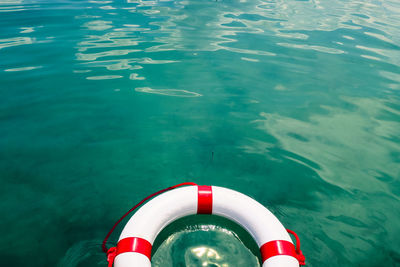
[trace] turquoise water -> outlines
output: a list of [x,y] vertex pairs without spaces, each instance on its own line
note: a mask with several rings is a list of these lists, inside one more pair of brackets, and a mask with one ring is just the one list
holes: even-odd
[[[107,266],[100,248],[101,241],[114,222],[134,204],[147,195],[162,188],[185,181],[229,187],[249,195],[268,207],[287,227],[299,233],[308,266],[400,266],[400,43],[400,4],[395,1],[343,1],[335,0],[291,1],[244,0],[148,1],[82,1],[0,0],[0,212],[0,253],[3,266],[55,266],[62,267]],[[242,229],[219,218],[196,217],[171,225],[159,238],[153,260],[155,266],[258,266],[254,243]],[[111,239],[116,242],[121,227]]]

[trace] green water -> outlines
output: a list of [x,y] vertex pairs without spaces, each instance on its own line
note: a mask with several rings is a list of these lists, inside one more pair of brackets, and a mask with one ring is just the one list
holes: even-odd
[[[185,181],[229,187],[251,196],[269,208],[285,226],[299,233],[308,266],[400,266],[400,4],[395,1],[283,0],[107,1],[0,0],[0,238],[1,266],[55,266],[62,267],[107,266],[100,248],[101,241],[114,222],[134,204],[154,191]],[[153,266],[207,266],[211,267],[258,266],[253,241],[238,227],[218,218],[195,217],[171,226],[163,233],[153,257]],[[117,241],[121,226],[110,240]]]

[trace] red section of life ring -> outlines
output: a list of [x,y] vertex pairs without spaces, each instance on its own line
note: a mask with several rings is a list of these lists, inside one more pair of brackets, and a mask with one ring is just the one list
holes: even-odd
[[198,186],[198,203],[197,214],[212,214],[212,188],[211,186]]
[[128,237],[130,238],[125,238],[119,241],[117,245],[116,254],[116,256],[123,253],[128,252],[134,252],[142,254],[151,259],[151,252],[152,246],[150,242],[144,239],[136,237]]
[[260,249],[262,258],[262,262],[264,262],[268,259],[272,257],[280,255],[284,255],[291,256],[297,258],[295,247],[293,244],[287,241],[281,240],[274,240],[276,241],[271,241],[266,243],[262,245]]

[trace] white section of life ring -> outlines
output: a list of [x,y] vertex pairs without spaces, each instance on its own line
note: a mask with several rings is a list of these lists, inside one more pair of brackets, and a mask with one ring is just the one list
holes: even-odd
[[[248,231],[260,246],[270,241],[281,240],[292,242],[289,235],[286,230],[277,218],[265,207],[253,199],[243,194],[233,190],[216,186],[212,186],[213,201],[212,202],[212,214],[223,216],[236,222]],[[146,240],[153,244],[155,239],[161,230],[170,223],[179,218],[197,213],[198,201],[198,191],[197,186],[190,186],[172,190],[154,198],[144,205],[133,215],[124,228],[120,236],[119,241],[128,237],[138,237]],[[142,254],[134,252],[127,252],[116,256],[114,263],[114,267],[150,267],[151,263],[149,259]],[[261,267],[299,267],[299,263],[296,258],[284,255],[279,255],[266,259]]]

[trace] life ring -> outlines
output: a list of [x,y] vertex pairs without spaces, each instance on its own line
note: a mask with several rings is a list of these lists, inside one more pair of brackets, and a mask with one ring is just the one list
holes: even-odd
[[154,198],[143,206],[132,216],[123,229],[116,247],[111,248],[108,254],[111,258],[110,266],[119,267],[151,267],[151,253],[152,245],[157,236],[165,226],[182,217],[195,214],[213,214],[227,218],[239,224],[250,233],[260,248],[262,259],[262,267],[297,267],[304,264],[304,257],[299,249],[296,249],[287,231],[277,218],[265,207],[253,199],[243,194],[233,190],[216,186],[188,186],[169,191]]

